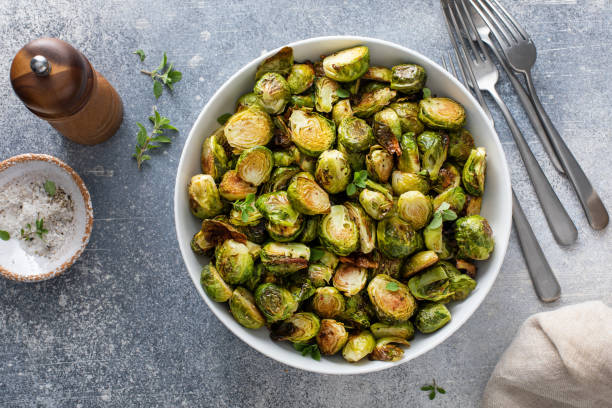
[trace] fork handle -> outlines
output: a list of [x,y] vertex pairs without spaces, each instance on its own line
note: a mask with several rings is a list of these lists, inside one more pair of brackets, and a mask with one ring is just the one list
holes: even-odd
[[609,221],[608,213],[602,201],[584,172],[556,129],[542,105],[538,97],[529,70],[524,72],[530,94],[537,112],[542,121],[551,142],[563,167],[575,190],[590,224],[593,229],[600,230],[606,227]]
[[575,242],[577,238],[577,229],[554,191],[530,149],[519,128],[506,105],[494,88],[487,90],[496,102],[503,114],[513,135],[516,144],[532,183],[551,231],[556,241],[561,245],[569,245]]
[[513,204],[513,221],[526,264],[533,284],[538,297],[544,302],[552,302],[560,298],[561,292],[560,286],[546,258],[520,205],[513,190],[512,192]]

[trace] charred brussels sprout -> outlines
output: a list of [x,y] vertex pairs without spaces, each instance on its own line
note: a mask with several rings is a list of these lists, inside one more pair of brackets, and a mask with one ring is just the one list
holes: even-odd
[[400,156],[402,153],[398,141],[401,136],[401,124],[398,116],[393,109],[385,108],[374,115],[373,126],[373,132],[377,142],[387,150],[390,154],[394,154]]
[[457,130],[461,129],[465,122],[465,113],[464,109],[460,104],[449,98],[426,98],[419,101],[419,112],[418,119],[424,124],[432,129],[449,130]]
[[306,94],[304,95],[293,95],[292,94],[290,103],[292,107],[297,108],[314,108],[315,104],[315,101],[314,94]]
[[294,208],[301,213],[308,215],[325,214],[329,212],[331,207],[328,194],[314,181],[314,177],[308,173],[299,173],[294,177],[287,190],[289,200]]
[[243,95],[238,99],[236,106],[236,112],[239,112],[252,106],[259,106],[259,99],[255,93],[251,92]]
[[355,328],[364,329],[370,327],[370,317],[373,316],[374,312],[371,307],[364,298],[361,294],[345,298],[345,311],[337,318],[342,321],[350,328]]
[[438,177],[439,171],[447,157],[448,141],[448,137],[444,134],[431,131],[425,131],[418,136],[417,143],[419,149],[422,169],[427,171],[431,180],[435,181]]
[[319,226],[319,237],[324,247],[334,253],[341,256],[345,256],[356,250],[359,246],[359,231],[356,225],[351,218],[347,208],[341,205],[335,205],[331,207],[331,212],[323,217]]
[[325,355],[333,355],[339,352],[344,346],[348,340],[348,333],[342,323],[332,319],[322,319],[320,323],[320,330],[316,337],[316,339],[320,352]]
[[256,207],[266,219],[276,224],[289,227],[294,226],[300,214],[293,208],[289,200],[287,192],[283,191],[278,191],[261,195],[255,202]]
[[300,172],[300,169],[297,167],[279,167],[274,169],[271,176],[269,181],[265,183],[261,190],[262,194],[280,191],[285,190],[288,186],[291,180],[294,176]]
[[291,146],[293,147],[285,150],[273,152],[273,161],[275,166],[280,167],[287,167],[296,164],[299,157],[299,152],[295,146]]
[[258,186],[269,179],[274,163],[272,152],[267,148],[263,146],[258,146],[246,150],[241,153],[236,165],[236,172],[241,179],[254,186]]
[[374,137],[371,127],[362,119],[355,117],[345,117],[340,123],[338,129],[338,143],[342,144],[348,152],[360,152],[367,151],[374,141]]
[[308,217],[305,221],[304,229],[303,229],[298,240],[303,243],[308,243],[316,239],[318,235],[318,226],[320,221],[320,217],[316,216]]
[[399,198],[397,204],[397,212],[399,217],[410,224],[411,227],[416,230],[420,230],[427,225],[432,215],[433,211],[431,200],[428,197],[417,191],[409,191],[402,194]]
[[379,264],[376,268],[371,270],[370,276],[374,276],[378,274],[385,274],[390,276],[393,278],[399,278],[402,262],[402,258],[390,258],[381,254],[381,253],[377,251],[374,259]]
[[350,82],[355,80],[362,76],[368,69],[369,65],[369,49],[363,45],[340,51],[328,56],[323,59],[323,69],[326,76],[340,82]]
[[367,282],[367,270],[354,265],[346,264],[341,263],[337,268],[333,277],[333,284],[335,288],[342,292],[348,297],[353,296],[360,292],[365,286]]
[[326,265],[318,263],[308,265],[308,276],[311,281],[315,287],[322,287],[327,285],[331,281],[334,271],[334,269]]
[[284,111],[285,107],[290,100],[291,94],[289,85],[285,79],[280,74],[274,73],[265,73],[257,82],[254,88],[254,92],[259,99],[259,103],[268,114],[278,114]]
[[491,228],[487,220],[479,215],[473,215],[461,218],[456,221],[455,236],[458,248],[458,252],[457,256],[460,258],[468,258],[478,260],[483,260],[488,259],[494,248],[494,241]]
[[466,204],[464,210],[464,215],[466,216],[475,215],[479,215],[481,210],[482,201],[482,197],[477,197],[467,194],[466,197]]
[[201,286],[210,299],[216,302],[226,302],[232,295],[232,288],[226,283],[213,265],[209,264],[204,266],[201,272]]
[[290,73],[293,62],[293,49],[290,47],[284,47],[272,56],[264,60],[259,66],[256,73],[255,79],[257,80],[262,77],[265,73],[272,72],[277,73],[283,75],[287,75]]
[[369,93],[383,88],[388,88],[389,85],[381,82],[372,81],[368,81],[370,82],[366,82],[363,86],[361,86],[360,92],[363,94]]
[[475,147],[474,141],[472,136],[470,132],[465,129],[461,129],[457,131],[449,133],[449,147],[448,156],[459,164],[463,165],[469,157],[470,153]]
[[344,154],[337,150],[329,150],[322,153],[317,160],[315,175],[317,181],[328,193],[335,194],[344,191],[349,183],[350,182],[351,168]]
[[294,64],[291,68],[287,81],[292,94],[300,94],[304,92],[309,89],[312,85],[314,81],[315,75],[314,70],[312,66],[307,64]]
[[200,174],[192,177],[188,188],[190,208],[193,215],[201,219],[211,218],[221,213],[223,206],[219,192],[212,176]]
[[315,93],[315,108],[318,112],[327,113],[331,112],[334,104],[339,100],[338,92],[340,85],[335,81],[326,77],[319,77],[315,79],[314,87]]
[[386,87],[363,93],[358,102],[353,108],[353,114],[358,117],[363,118],[369,117],[381,110],[391,102],[396,95],[396,91],[391,90],[387,87]]
[[300,110],[294,110],[289,119],[291,131],[291,138],[302,154],[314,157],[318,157],[322,153],[331,148],[335,140],[335,136],[336,132],[334,123],[321,115]]
[[273,136],[274,125],[269,115],[260,106],[252,106],[233,115],[226,123],[224,129],[224,134],[228,143],[233,149],[234,153],[240,153],[244,150],[257,146],[263,146],[269,143]]
[[342,351],[343,358],[349,362],[356,362],[362,359],[372,352],[376,345],[376,340],[370,331],[366,330],[361,331],[350,335],[348,340]]
[[392,67],[391,85],[391,89],[397,90],[405,94],[411,95],[420,92],[424,87],[426,82],[427,76],[425,69],[423,67],[416,64],[404,64]]
[[486,150],[482,147],[472,150],[463,168],[462,177],[464,187],[468,193],[474,196],[481,196],[484,191],[486,164]]
[[417,135],[423,132],[424,126],[418,118],[418,112],[419,110],[417,102],[404,101],[400,100],[388,106],[396,112],[400,120],[402,132],[411,132]]
[[415,298],[419,300],[438,301],[449,299],[453,294],[450,285],[450,279],[444,267],[438,264],[436,264],[418,275],[414,276],[409,280],[408,285],[410,291]]
[[403,258],[422,248],[423,244],[423,239],[420,234],[413,229],[410,224],[395,216],[384,219],[378,223],[377,230],[377,237],[379,248],[386,256],[393,258]]
[[258,286],[255,292],[255,303],[268,322],[271,323],[289,318],[298,308],[298,304],[293,295],[288,290],[273,283],[265,283]]
[[414,313],[417,307],[417,303],[406,286],[400,282],[387,275],[379,274],[374,277],[368,285],[367,291],[371,302],[380,321],[388,323],[405,323]]
[[375,347],[371,354],[369,356],[369,360],[390,361],[398,361],[403,357],[404,351],[398,346],[395,344],[399,344],[409,346],[410,344],[406,339],[399,337],[385,337],[377,340]]
[[349,152],[344,145],[338,142],[338,150],[342,153],[349,164],[351,169],[355,172],[363,170],[366,168],[365,161],[366,156],[365,152]]
[[471,292],[476,288],[477,282],[466,274],[462,274],[455,268],[452,265],[448,264],[453,272],[446,271],[448,276],[449,274],[450,289],[453,293],[450,300],[459,301],[463,300],[468,297]]
[[257,329],[263,326],[266,322],[264,317],[257,308],[254,296],[246,289],[242,287],[237,287],[229,300],[230,313],[231,312],[235,320],[243,326],[250,329]]
[[352,202],[346,202],[344,205],[347,209],[351,218],[358,228],[359,232],[360,252],[367,254],[371,252],[375,249],[376,235],[375,225],[372,219],[369,217],[361,206]]
[[387,195],[379,191],[371,190],[366,188],[361,191],[359,195],[359,201],[366,213],[376,220],[382,220],[390,212],[393,207],[393,200]]
[[345,301],[343,295],[334,287],[320,287],[316,289],[312,302],[313,309],[317,315],[323,318],[333,318],[342,313],[345,307]]
[[221,182],[219,185],[219,194],[228,201],[244,200],[249,194],[255,194],[258,188],[245,181],[241,178],[236,170],[230,170],[225,173]]
[[394,164],[394,157],[385,149],[382,146],[377,145],[370,147],[370,151],[366,158],[366,167],[370,178],[378,182],[386,183],[390,177]]
[[270,242],[263,246],[260,257],[262,263],[267,270],[278,276],[283,276],[291,274],[297,271],[308,267],[308,261],[310,257],[310,248],[303,244],[299,243],[288,243]]
[[414,328],[413,324],[409,321],[404,323],[390,324],[378,322],[371,325],[370,329],[376,339],[379,339],[387,337],[397,337],[408,340],[412,339],[414,336]]
[[415,134],[413,132],[409,132],[402,135],[399,140],[400,148],[402,153],[398,160],[397,169],[403,172],[416,173],[420,172],[420,163],[418,146],[416,140]]
[[244,285],[249,291],[253,292],[261,282],[265,273],[263,265],[259,262],[255,267],[253,273],[249,279],[244,283]]
[[428,303],[418,311],[415,317],[415,325],[418,330],[426,334],[432,333],[443,327],[445,325],[451,320],[451,314],[444,304],[437,303]]
[[374,66],[370,66],[363,76],[363,80],[364,79],[381,82],[387,82],[387,83],[391,82],[392,72],[389,68],[383,67]]
[[[338,101],[333,107],[332,110],[332,118],[337,127],[339,126],[342,120],[352,116],[352,110],[349,98]],[[340,132],[340,130],[337,131]]]
[[402,274],[401,272],[403,278],[408,278],[425,269],[436,264],[438,262],[439,258],[435,251],[429,250],[425,250],[417,253],[408,259],[402,268]]
[[223,128],[220,128],[216,131],[203,142],[201,153],[201,166],[203,173],[212,176],[215,181],[220,181],[222,176],[229,168],[227,154],[222,144],[224,139]]
[[276,223],[270,220],[266,225],[266,230],[272,240],[279,242],[288,242],[296,240],[302,232],[305,225],[303,216],[300,214],[293,224],[284,226],[285,222],[281,223]]
[[246,282],[252,275],[254,271],[254,261],[246,245],[231,239],[228,239],[215,249],[216,268],[224,281],[230,284],[240,284]]
[[293,342],[306,342],[316,336],[320,328],[320,320],[315,314],[307,312],[299,312],[290,317],[272,328],[271,337],[274,340],[287,340]]
[[451,210],[456,213],[460,213],[463,209],[465,205],[466,200],[466,196],[464,190],[460,187],[453,187],[444,191],[437,196],[433,200],[433,205],[436,210],[445,202],[449,204]]
[[315,294],[316,288],[312,283],[305,275],[301,274],[294,274],[290,279],[289,289],[293,295],[296,300],[300,303],[310,298]]
[[459,171],[456,166],[448,162],[446,162],[441,168],[438,173],[438,177],[436,181],[432,186],[432,189],[438,193],[442,193],[442,192],[451,188],[458,187],[461,185],[461,176]]
[[408,191],[418,191],[426,195],[430,188],[428,178],[421,174],[404,172],[395,170],[391,176],[391,182],[393,191],[396,195],[400,195]]

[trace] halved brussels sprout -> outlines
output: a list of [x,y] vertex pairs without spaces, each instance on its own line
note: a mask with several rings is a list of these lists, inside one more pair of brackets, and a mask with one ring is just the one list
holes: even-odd
[[291,275],[289,283],[289,289],[293,295],[296,300],[300,303],[310,298],[315,294],[316,288],[308,278],[302,273]]
[[271,323],[289,318],[297,309],[299,304],[294,297],[288,290],[273,283],[265,283],[258,286],[255,292],[255,303],[268,322]]
[[281,167],[287,167],[297,163],[299,156],[299,151],[293,146],[285,150],[273,152],[273,158],[274,166]]
[[369,356],[369,360],[390,361],[398,361],[403,357],[404,351],[398,346],[395,344],[400,344],[410,346],[410,343],[406,339],[399,337],[385,337],[377,340],[375,347],[371,354]]
[[316,339],[320,352],[325,355],[334,355],[342,349],[348,340],[348,334],[343,323],[337,321],[332,319],[322,319],[320,323],[320,330],[316,337]]
[[308,276],[311,281],[315,287],[322,287],[327,285],[331,281],[334,271],[334,269],[326,265],[318,263],[313,263],[308,266]]
[[350,181],[351,169],[345,155],[341,152],[337,150],[327,150],[320,155],[317,161],[315,175],[317,182],[328,192],[332,194],[340,193],[345,190]]
[[474,141],[472,136],[470,132],[464,128],[454,132],[449,132],[449,145],[448,156],[459,164],[463,165],[469,157],[470,153],[475,147]]
[[262,77],[265,73],[270,72],[277,73],[283,75],[288,75],[290,71],[293,64],[293,49],[290,47],[284,47],[272,56],[264,60],[259,66],[256,73],[255,79],[257,80]]
[[239,176],[237,170],[230,170],[225,173],[221,182],[219,185],[219,194],[228,201],[244,200],[249,194],[255,194],[258,188],[245,181]]
[[255,206],[263,215],[266,219],[276,224],[289,227],[294,226],[300,215],[292,206],[290,202],[286,191],[277,191],[275,192],[267,193],[260,196],[255,202]]
[[382,220],[390,212],[393,207],[393,200],[383,193],[365,188],[359,193],[359,201],[366,213],[376,220]]
[[402,264],[402,258],[391,258],[384,255],[380,252],[376,250],[374,258],[378,265],[375,269],[370,270],[370,276],[374,276],[378,274],[385,274],[397,279],[399,277]]
[[415,254],[408,259],[402,268],[402,278],[408,278],[425,269],[436,264],[440,260],[436,252],[431,250],[425,250],[427,251],[422,251]]
[[431,131],[426,131],[417,136],[417,144],[419,148],[422,169],[427,171],[431,180],[435,181],[437,179],[439,171],[447,157],[448,141],[448,135]]
[[450,299],[453,294],[453,292],[450,286],[450,280],[445,268],[439,264],[433,266],[428,268],[423,272],[410,278],[408,282],[408,286],[413,296],[418,300],[439,301]]
[[420,172],[420,163],[418,146],[416,140],[415,134],[413,132],[409,132],[402,135],[399,140],[400,146],[402,153],[398,158],[397,169],[403,172],[416,173]]
[[370,178],[378,182],[386,183],[390,177],[393,170],[394,162],[394,157],[386,149],[378,145],[370,147],[370,151],[366,158],[366,167]]
[[448,98],[436,97],[438,98],[428,98],[422,99],[419,103],[419,112],[418,119],[424,124],[432,129],[449,130],[459,130],[464,125],[466,116],[464,109],[460,104],[453,100]]
[[428,178],[421,174],[404,172],[395,170],[391,176],[391,182],[394,194],[398,196],[408,191],[418,191],[426,195],[430,188]]
[[418,118],[418,104],[414,102],[402,100],[397,101],[388,106],[395,111],[399,117],[402,129],[402,132],[412,132],[417,135],[424,131],[424,126]]
[[202,223],[202,227],[200,231],[194,235],[191,244],[192,249],[198,254],[202,254],[207,251],[212,249],[221,244],[227,239],[231,239],[243,243],[247,243],[247,237],[246,235],[224,221],[218,220],[205,219]]
[[345,157],[345,158],[349,164],[351,169],[355,172],[363,170],[366,168],[365,163],[365,159],[366,155],[365,152],[349,152],[344,145],[338,142],[337,148]]
[[254,296],[246,289],[242,287],[237,287],[229,300],[230,311],[236,321],[246,328],[253,329],[258,329],[263,326],[266,322],[264,317],[256,306]]
[[241,227],[246,226],[254,226],[260,223],[263,218],[263,216],[255,206],[255,201],[253,201],[247,204],[248,210],[244,211],[235,207],[230,211],[229,223],[235,226]]
[[393,258],[403,258],[410,255],[423,247],[423,239],[420,233],[415,231],[407,222],[396,216],[392,216],[384,219],[378,223],[377,230],[377,237],[379,248],[384,255]]
[[424,87],[426,82],[427,76],[425,69],[421,66],[416,64],[404,64],[392,67],[391,85],[391,89],[397,90],[405,94],[411,95],[420,92]]
[[261,250],[261,245],[258,244],[254,242],[250,241],[247,240],[245,244],[247,246],[249,253],[255,261],[259,258],[262,248]]
[[378,143],[384,147],[390,154],[394,155],[401,156],[402,152],[398,141],[401,136],[401,124],[398,116],[392,108],[385,108],[374,115],[373,126],[373,133]]
[[465,205],[466,200],[466,196],[464,190],[460,187],[453,187],[444,191],[438,195],[433,199],[433,204],[435,211],[445,202],[449,204],[451,210],[458,214],[462,211]]
[[315,172],[317,158],[303,154],[300,154],[298,160],[298,165],[300,169],[304,172],[311,173],[309,174],[314,174],[314,170]]
[[288,243],[270,242],[263,246],[262,251],[260,256],[262,264],[266,267],[267,270],[278,276],[283,276],[291,274],[299,270],[307,268],[310,255],[310,248],[303,244],[299,243]]
[[351,218],[358,228],[359,232],[360,252],[367,254],[371,252],[375,249],[376,237],[376,232],[375,225],[372,219],[369,217],[361,206],[352,202],[347,202],[343,204],[347,209]]
[[387,82],[387,83],[391,82],[392,72],[389,68],[376,66],[370,66],[363,76],[363,79],[371,80],[381,82]]
[[262,187],[261,193],[263,194],[285,190],[293,177],[301,171],[298,167],[278,167],[273,171],[269,181]]
[[276,223],[270,220],[266,225],[266,230],[272,240],[279,242],[290,242],[296,240],[303,230],[305,225],[303,216],[300,214],[293,224],[284,226],[285,222],[281,223]]
[[466,195],[466,204],[464,208],[464,215],[466,216],[475,215],[479,215],[481,210],[482,201],[482,197],[477,197],[467,194]]
[[329,213],[331,206],[328,194],[314,181],[314,177],[309,173],[298,173],[293,179],[287,190],[288,197],[293,207],[302,214],[310,215],[323,214]]
[[259,285],[261,283],[265,273],[267,273],[264,267],[261,263],[257,263],[250,278],[243,284],[249,291],[253,292]]
[[337,52],[324,58],[323,61],[323,69],[326,76],[340,82],[348,82],[353,81],[359,78],[368,70],[369,64],[369,49],[365,46],[358,46]]
[[254,186],[258,186],[269,179],[274,163],[272,152],[267,148],[263,146],[256,146],[242,152],[236,164],[236,172],[241,179]]
[[432,189],[438,193],[442,193],[442,192],[451,188],[458,187],[461,185],[461,176],[459,171],[456,166],[448,162],[446,162],[441,168],[438,173],[438,177],[436,181],[432,186]]
[[408,289],[403,283],[384,274],[379,274],[374,277],[368,285],[367,290],[370,300],[380,321],[388,323],[405,323],[415,313],[417,306],[416,301]]
[[367,270],[353,265],[341,263],[336,270],[333,277],[333,284],[335,288],[342,292],[348,297],[353,296],[360,292],[365,286],[367,282]]
[[373,133],[371,127],[362,119],[350,116],[343,119],[340,123],[338,129],[338,143],[343,145],[348,152],[360,152],[367,151],[374,141]]
[[210,299],[216,302],[224,302],[230,299],[232,295],[232,288],[226,283],[213,265],[209,264],[202,268],[200,281],[203,289]]
[[491,228],[487,220],[479,215],[473,215],[461,218],[456,221],[455,236],[458,248],[458,252],[457,256],[460,258],[468,258],[478,260],[483,260],[488,259],[494,248],[494,241]]
[[325,77],[317,77],[314,82],[315,98],[315,108],[318,112],[327,113],[331,112],[334,104],[339,100],[338,92],[340,85],[332,79]]
[[341,256],[345,256],[356,250],[359,246],[359,231],[356,225],[351,218],[347,208],[341,205],[333,205],[331,209],[330,213],[324,216],[319,225],[319,237],[323,246],[330,251]]
[[223,209],[223,204],[213,177],[209,175],[200,174],[192,177],[189,184],[188,189],[190,208],[193,215],[200,219],[211,218],[221,213]]
[[476,277],[477,270],[476,266],[472,263],[462,259],[457,259],[456,262],[456,268],[465,272],[469,277],[474,278]]
[[262,244],[267,241],[268,237],[266,227],[267,222],[263,218],[256,224],[239,227],[240,230],[249,240],[258,244]]
[[343,358],[349,362],[356,362],[364,358],[374,350],[376,344],[376,340],[370,331],[366,330],[361,331],[350,335],[349,338],[342,351]]
[[423,235],[425,246],[428,249],[433,251],[437,254],[440,259],[450,259],[453,255],[453,250],[449,246],[445,237],[443,233],[443,224],[436,225],[436,223],[432,222],[423,230]]
[[290,88],[292,94],[300,94],[304,92],[309,89],[312,85],[314,81],[315,75],[314,70],[312,66],[308,64],[294,64],[291,68],[287,81]]
[[316,239],[318,235],[318,227],[320,220],[320,216],[314,216],[312,217],[308,217],[304,222],[304,228],[299,237],[299,241],[303,243],[308,243]]
[[426,334],[433,333],[448,323],[451,319],[451,315],[446,306],[440,303],[429,303],[419,309],[415,317],[415,325],[418,330]]
[[277,73],[272,73],[271,72],[263,75],[256,83],[254,87],[254,93],[258,96],[260,104],[265,111],[270,114],[278,114],[284,111],[285,107],[290,100],[291,96],[291,91],[289,85],[283,76]]
[[481,147],[472,150],[463,168],[462,177],[464,187],[468,193],[474,196],[481,196],[484,191],[486,164],[486,153],[485,148]]
[[254,269],[254,261],[246,245],[231,239],[228,239],[215,249],[216,268],[224,281],[230,284],[240,284],[245,282],[252,276]]
[[433,212],[432,202],[431,202],[430,198],[417,191],[409,191],[404,193],[398,198],[397,209],[398,216],[411,225],[413,229],[420,230],[428,224]]
[[298,343],[301,342],[306,342],[316,336],[320,328],[320,320],[315,314],[307,312],[298,312],[282,322],[272,327],[271,338],[278,341],[285,340]]
[[408,340],[412,339],[414,336],[414,327],[411,321],[406,321],[408,322],[394,324],[390,324],[379,322],[371,325],[370,329],[376,339],[379,339],[387,337],[397,337]]
[[241,96],[238,100],[236,106],[236,112],[239,112],[252,106],[259,106],[259,99],[255,93],[251,92]]
[[224,134],[228,143],[233,149],[235,153],[240,153],[244,150],[257,146],[263,146],[269,143],[273,136],[274,125],[268,113],[259,106],[252,106],[234,114],[226,123],[224,129]]
[[290,105],[295,108],[309,108],[313,109],[315,105],[315,99],[314,94],[306,94],[302,95],[291,95]]
[[362,94],[368,93],[384,88],[388,88],[389,84],[383,83],[384,82],[370,81],[366,81],[360,88],[361,95]]
[[289,119],[291,131],[291,138],[300,151],[306,155],[314,157],[318,157],[323,152],[329,150],[335,141],[336,130],[333,122],[318,114],[301,110],[294,110]]
[[201,152],[201,164],[202,172],[205,174],[211,175],[215,181],[219,181],[223,175],[229,168],[227,154],[222,144],[224,138],[222,126],[214,132],[214,133],[204,140]]
[[450,276],[450,287],[453,294],[451,297],[451,300],[458,301],[464,300],[475,289],[477,282],[466,274],[457,273],[456,275]]
[[317,262],[320,264],[330,267],[333,271],[337,267],[339,263],[339,259],[337,255],[330,251],[329,251],[322,247],[317,247],[316,249],[318,250],[320,254],[322,254],[320,258]]
[[[336,126],[339,126],[342,120],[352,116],[352,110],[349,98],[338,101],[333,107],[332,112],[332,118]],[[340,132],[339,128],[337,132]]]
[[325,287],[320,287],[316,289],[312,302],[312,306],[315,313],[322,318],[333,318],[342,313],[345,308],[345,303],[344,296],[334,287],[327,286]]
[[350,328],[355,328],[364,329],[370,327],[370,316],[374,317],[374,312],[371,307],[361,294],[345,298],[345,311],[337,318],[343,321]]
[[[278,115],[272,117],[273,123],[275,127],[274,132],[274,136],[271,144],[276,147],[280,148],[284,148],[297,154],[297,148],[292,144],[291,139],[291,132],[288,126],[284,116]],[[275,162],[275,166],[280,166],[282,165]]]
[[358,117],[365,118],[369,117],[387,106],[396,95],[396,91],[392,90],[385,86],[384,88],[376,89],[372,91],[362,94],[360,99],[357,104],[353,108],[353,114]]

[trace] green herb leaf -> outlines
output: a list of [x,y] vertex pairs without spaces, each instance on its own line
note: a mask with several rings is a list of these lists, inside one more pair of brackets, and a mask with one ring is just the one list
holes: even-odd
[[433,390],[433,386],[429,385],[425,386],[424,386],[420,388],[423,391],[428,391]]
[[364,188],[366,187],[366,183],[368,176],[367,170],[363,170],[355,172],[353,182],[357,187]]
[[422,91],[423,95],[423,99],[430,98],[431,96],[431,91],[430,89],[425,87]]
[[399,290],[399,285],[395,282],[388,282],[386,286],[386,289],[390,291],[395,292],[395,291]]
[[221,125],[225,125],[225,124],[229,119],[229,118],[233,115],[229,113],[225,113],[217,118],[217,122]]
[[141,49],[139,49],[135,51],[131,54],[135,54],[139,56],[141,62],[145,62],[144,61],[146,57],[146,56],[143,50]]
[[159,99],[163,92],[163,86],[161,82],[155,81],[154,80],[153,88],[153,92],[156,99]]
[[354,195],[356,193],[357,189],[355,185],[356,184],[351,183],[347,186],[346,190],[346,194],[350,196]]
[[54,182],[49,180],[46,180],[44,184],[44,188],[47,194],[52,197],[56,194],[56,186]]
[[423,391],[429,391],[429,392],[428,396],[430,400],[434,399],[436,395],[436,391],[441,394],[445,394],[447,392],[441,387],[437,386],[435,379],[433,381],[432,379],[432,384],[425,385],[420,388]]
[[8,241],[10,239],[10,235],[9,232],[2,230],[0,230],[0,238],[1,240]]
[[444,202],[438,207],[437,211],[444,211],[449,209],[450,208],[450,204],[448,202]]
[[435,391],[431,391],[429,394],[429,399],[432,400],[434,399],[436,394]]
[[294,349],[300,352],[305,348],[309,346],[307,344],[299,343],[293,343],[293,345]]
[[456,219],[457,219],[457,215],[454,211],[450,210],[444,210],[442,213],[442,217],[443,221],[452,221]]
[[168,78],[173,84],[180,81],[182,78],[182,74],[181,72],[176,70],[172,70],[172,71],[168,73]]
[[437,391],[441,394],[445,394],[446,393],[445,389],[444,389],[440,387],[436,387]]
[[321,357],[320,351],[317,345],[313,345],[313,348],[311,352],[311,356],[314,360],[319,361],[320,361]]
[[350,95],[350,93],[344,89],[343,88],[339,88],[336,92],[336,95],[341,98],[348,98]]
[[167,56],[165,52],[164,51],[162,61],[158,67],[151,73],[154,74],[158,72],[162,72],[164,68],[167,64]]
[[322,250],[317,248],[311,248],[310,253],[310,257],[309,261],[312,262],[316,262],[320,260],[324,255],[326,253]]
[[137,143],[135,149],[136,153],[132,155],[137,161],[138,168],[140,169],[143,162],[152,159],[146,152],[161,147],[161,145],[153,143],[160,143],[167,144],[173,142],[170,138],[163,134],[164,130],[177,130],[174,126],[170,125],[170,119],[159,114],[159,113],[155,108],[153,115],[149,116],[149,120],[153,123],[153,129],[148,135],[146,128],[141,123],[137,122],[139,129],[137,136]]

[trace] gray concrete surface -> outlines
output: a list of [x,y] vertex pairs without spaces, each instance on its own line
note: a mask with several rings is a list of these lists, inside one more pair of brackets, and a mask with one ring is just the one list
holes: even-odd
[[[403,44],[439,61],[450,47],[437,0],[370,2],[357,0],[340,2],[280,1],[273,5],[258,1],[107,1],[99,0],[34,2],[21,0],[3,0],[0,9],[0,76],[0,159],[27,152],[49,153],[66,161],[82,175],[92,194],[96,219],[89,248],[69,272],[53,281],[37,284],[20,284],[0,279],[0,406],[29,407],[270,406],[386,407],[417,406],[476,407],[494,365],[524,319],[534,313],[596,298],[612,305],[612,236],[609,228],[601,233],[590,229],[569,183],[553,170],[505,78],[499,87],[523,128],[531,146],[580,231],[578,243],[563,249],[554,243],[508,130],[497,110],[493,110],[511,168],[514,186],[564,290],[562,299],[551,306],[540,303],[535,297],[514,232],[499,279],[477,313],[453,336],[428,354],[401,366],[374,374],[348,377],[323,376],[292,369],[257,353],[225,329],[200,299],[186,273],[176,244],[171,200],[178,159],[188,131],[206,101],[231,74],[260,53],[292,41],[320,35],[351,34],[375,37]],[[608,206],[612,210],[610,107],[612,92],[610,65],[612,6],[611,0],[524,0],[504,2],[534,37],[540,55],[533,75],[547,110]],[[7,82],[11,58],[22,45],[38,36],[56,36],[81,49],[116,88],[125,103],[125,120],[117,136],[96,148],[70,144],[22,105]],[[146,67],[156,66],[163,50],[185,75],[172,95],[165,94],[156,105],[181,131],[174,142],[139,173],[131,157],[138,121],[144,121],[155,103],[149,79],[138,72],[141,65],[131,52],[139,47],[147,51]],[[448,393],[430,402],[419,387],[434,378]]]

